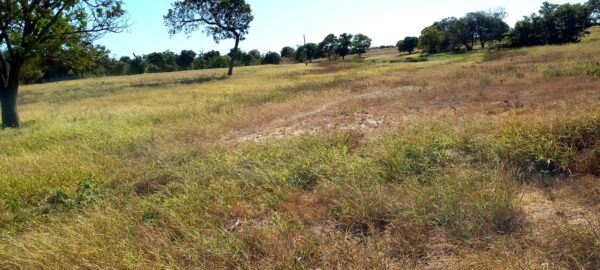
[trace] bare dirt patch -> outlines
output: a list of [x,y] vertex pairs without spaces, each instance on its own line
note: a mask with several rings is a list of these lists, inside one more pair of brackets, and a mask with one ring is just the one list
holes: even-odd
[[381,106],[396,100],[398,96],[405,95],[409,92],[419,91],[423,88],[412,86],[404,86],[397,88],[373,91],[368,93],[348,95],[329,102],[312,107],[296,113],[288,117],[280,117],[254,128],[246,130],[239,130],[232,132],[225,137],[224,141],[250,142],[248,141],[256,142],[290,136],[297,136],[307,134],[316,134],[325,131],[337,130],[340,131],[357,131],[363,133],[370,133],[388,126],[392,125],[393,121],[386,114],[381,112]]
[[537,114],[549,110],[565,110],[578,104],[596,102],[600,99],[600,92],[596,90],[600,85],[600,80],[577,77],[561,77],[527,82],[496,83],[464,88],[456,85],[434,86],[403,86],[380,89],[372,89],[368,92],[358,93],[352,91],[324,93],[305,99],[294,104],[271,105],[255,109],[249,117],[221,139],[226,142],[258,142],[267,140],[333,131],[354,131],[367,135],[375,135],[390,127],[406,126],[420,119],[446,118],[451,119],[478,116],[489,117],[500,117],[516,114]]

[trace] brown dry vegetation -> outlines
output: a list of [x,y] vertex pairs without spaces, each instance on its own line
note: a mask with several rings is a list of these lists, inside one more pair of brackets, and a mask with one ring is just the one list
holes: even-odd
[[231,80],[218,76],[223,70],[107,78],[25,87],[21,106],[25,128],[0,133],[0,269],[116,268],[133,269],[472,269],[600,269],[600,79],[594,63],[600,62],[598,29],[581,44],[455,55],[433,55],[425,62],[400,64],[394,50],[373,52],[365,59],[342,62],[244,68]]

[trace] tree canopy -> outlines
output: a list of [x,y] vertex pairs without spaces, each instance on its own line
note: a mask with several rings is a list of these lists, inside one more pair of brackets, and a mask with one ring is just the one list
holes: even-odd
[[367,36],[363,34],[358,34],[353,37],[352,42],[352,52],[359,55],[359,58],[363,54],[367,52],[367,51],[371,46],[372,39]]
[[176,62],[177,66],[184,70],[190,69],[194,61],[197,54],[194,51],[190,50],[182,50],[180,54],[176,56]]
[[437,27],[434,25],[425,28],[422,30],[421,35],[419,39],[419,43],[418,47],[430,53],[435,53],[441,50],[443,42],[444,37],[444,33]]
[[333,34],[328,34],[320,44],[319,42],[319,47],[326,57],[327,56],[331,61],[331,56],[335,54],[335,50],[337,45],[337,37]]
[[564,4],[560,5],[544,2],[538,14],[533,14],[524,18],[516,23],[515,27],[507,33],[509,46],[515,47],[526,46],[550,44],[561,44],[580,41],[586,31],[593,23],[592,12],[588,5],[576,4]]
[[598,25],[600,25],[600,0],[589,0],[586,4],[586,5],[588,9],[591,14],[591,19],[593,24]]
[[351,51],[352,41],[352,37],[354,37],[350,34],[344,33],[338,37],[336,47],[336,53],[342,57],[343,60]]
[[233,49],[233,54],[228,73],[231,77],[237,58],[236,54],[238,50],[239,42],[245,39],[250,27],[250,24],[254,19],[250,5],[243,0],[181,0],[172,4],[172,8],[168,10],[168,14],[164,18],[165,24],[169,29],[169,33],[172,35],[182,32],[189,34],[203,27],[204,32],[212,36],[215,42],[218,43],[222,40],[227,39],[235,39],[235,45]]
[[473,23],[472,28],[470,28],[471,32],[478,40],[481,46],[484,47],[488,43],[494,41],[499,41],[503,39],[505,33],[509,31],[510,27],[503,21],[506,17],[506,13],[502,8],[497,10],[489,11],[481,11],[468,13],[465,17],[466,20]]
[[396,46],[400,53],[401,52],[407,52],[410,54],[414,53],[413,52],[416,48],[419,42],[419,38],[417,37],[411,37],[409,36],[404,38],[404,39],[397,42]]
[[305,45],[299,46],[297,50],[296,51],[296,60],[299,61],[304,61],[306,60],[310,62],[314,59],[320,58],[321,56],[322,55],[318,45],[314,43],[308,43]]
[[282,47],[281,53],[281,57],[292,58],[295,56],[296,50],[294,48],[287,46],[283,48]]
[[278,53],[268,51],[264,56],[261,61],[262,64],[269,64],[273,65],[280,64],[281,62],[281,57]]
[[57,59],[64,58],[77,59],[89,49],[93,41],[108,32],[118,32],[126,27],[125,14],[121,1],[115,0],[66,0],[44,1],[0,1],[0,105],[2,109],[2,117],[3,127],[19,127],[20,123],[16,107],[18,90],[22,69],[25,62],[34,59]]

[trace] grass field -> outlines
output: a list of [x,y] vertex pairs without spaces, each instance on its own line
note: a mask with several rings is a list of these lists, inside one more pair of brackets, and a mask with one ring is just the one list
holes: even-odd
[[596,29],[580,44],[539,47],[508,51],[434,55],[419,63],[405,62],[393,50],[369,52],[364,59],[341,62],[238,68],[234,77],[226,78],[224,69],[103,78],[26,86],[20,92],[21,129],[0,131],[0,269],[224,269],[230,268],[257,269],[600,269],[600,30]]

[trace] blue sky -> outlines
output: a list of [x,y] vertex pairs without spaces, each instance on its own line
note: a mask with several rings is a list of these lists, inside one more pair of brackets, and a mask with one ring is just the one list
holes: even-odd
[[[434,0],[410,0],[294,0],[247,0],[252,7],[255,18],[251,26],[250,33],[246,40],[241,43],[240,47],[245,50],[257,49],[262,52],[271,51],[278,51],[285,46],[295,46],[302,43],[302,35],[306,34],[307,42],[319,42],[329,33],[339,34],[345,32],[366,34],[372,38],[374,46],[395,44],[397,40],[409,35],[418,35],[422,29],[437,20],[451,16],[459,17],[470,11],[486,10],[503,6],[508,12],[507,22],[511,25],[524,16],[536,12],[542,4],[543,0],[513,0],[507,1],[485,0],[456,0],[452,1]],[[217,44],[211,38],[199,31],[188,37],[185,33],[170,37],[163,23],[163,16],[174,1],[168,0],[124,0],[130,19],[131,27],[125,32],[117,34],[109,34],[97,42],[111,50],[114,56],[141,54],[169,50],[177,52],[187,48],[196,51],[218,50],[225,53],[233,46],[233,40],[225,40]],[[582,3],[586,1],[576,1],[555,0],[551,3]]]

